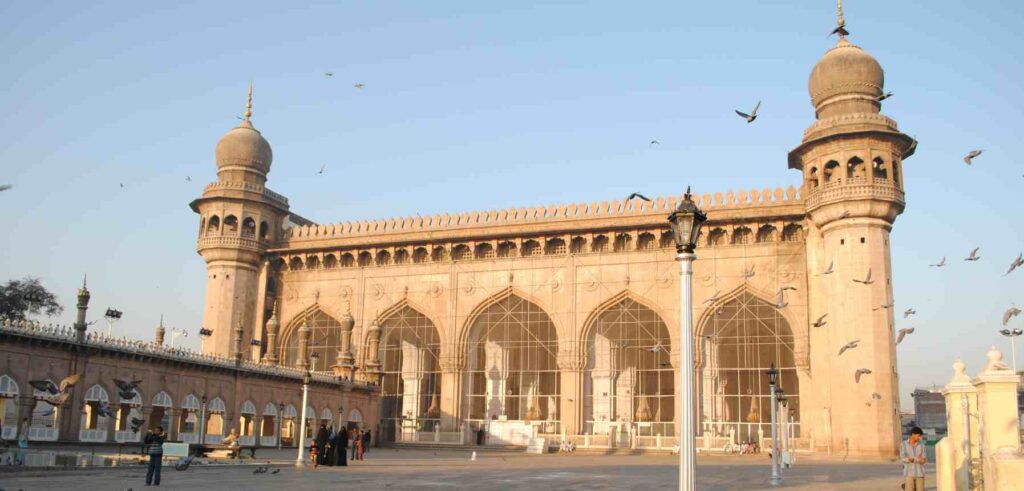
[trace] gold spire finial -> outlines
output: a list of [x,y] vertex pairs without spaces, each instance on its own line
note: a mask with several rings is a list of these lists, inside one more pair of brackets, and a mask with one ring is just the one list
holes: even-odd
[[246,106],[246,111],[244,114],[244,120],[249,121],[252,114],[252,107],[253,85],[251,81],[249,88]]
[[837,0],[837,28],[832,32],[838,35],[841,40],[845,38],[849,33],[845,28],[845,20],[843,12],[842,4],[842,0]]
[[164,316],[161,312],[160,317],[159,327],[163,327],[163,318]]

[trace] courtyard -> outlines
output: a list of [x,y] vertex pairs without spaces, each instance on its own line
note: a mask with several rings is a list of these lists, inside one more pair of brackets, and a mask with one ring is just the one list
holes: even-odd
[[[313,490],[349,487],[360,489],[416,489],[571,490],[676,489],[678,462],[676,457],[667,455],[604,455],[590,454],[558,455],[529,455],[518,452],[480,452],[472,462],[470,449],[447,450],[374,448],[365,459],[343,468],[329,467],[297,469],[288,458],[295,458],[291,451],[268,451],[262,456],[270,459],[272,469],[281,469],[278,474],[253,474],[254,465],[195,466],[181,473],[168,465],[164,466],[161,486],[166,489]],[[894,463],[804,459],[784,473],[783,489],[810,490],[898,489],[902,469]],[[71,489],[77,487],[93,490],[119,490],[144,488],[145,467],[56,471],[27,471],[0,473],[0,488],[7,490]],[[698,490],[746,490],[766,488],[770,471],[767,455],[754,456],[702,456],[698,463]],[[928,489],[935,489],[930,481]]]

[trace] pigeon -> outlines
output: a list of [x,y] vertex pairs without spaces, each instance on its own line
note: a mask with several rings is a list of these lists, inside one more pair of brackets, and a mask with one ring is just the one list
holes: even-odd
[[647,348],[647,351],[654,353],[658,352],[659,350],[663,349],[663,348],[660,342],[653,346],[649,348]]
[[319,171],[318,170],[318,175],[322,175],[325,171],[326,167],[326,164],[322,164],[322,165]]
[[649,202],[653,201],[651,199],[639,193],[633,192],[635,193],[630,194],[626,199],[626,201],[629,201],[635,198],[638,198],[645,201]]
[[357,83],[353,86],[357,89],[362,89],[365,85],[361,83]]
[[861,283],[867,285],[873,284],[872,275],[871,269],[869,268],[866,278],[863,280],[855,279],[851,280],[858,283]]
[[749,269],[744,271],[743,276],[746,279],[752,278],[755,274],[755,265],[751,265]]
[[186,176],[186,177],[185,181],[187,182],[191,182],[191,178],[190,176]]
[[880,102],[893,96],[893,92],[888,92],[881,95],[876,98],[877,101]]
[[897,335],[896,344],[899,345],[906,335],[914,333],[915,328],[903,328],[898,331]]
[[122,189],[126,187],[124,185],[123,183],[119,183],[121,189],[122,187]]
[[111,418],[116,416],[115,412],[108,403],[104,402],[100,402],[97,407],[97,412],[100,416],[111,417]]
[[973,150],[968,153],[964,158],[964,162],[968,165],[972,164],[973,159],[981,155],[984,151],[979,149],[980,150]]
[[122,391],[134,393],[138,386],[144,380],[136,380],[126,381],[118,379],[111,379],[121,392]]
[[838,26],[833,30],[830,33],[827,37],[831,37],[832,35],[836,34],[842,37],[849,35],[849,32],[845,28],[845,21],[841,14],[838,20]]
[[660,142],[656,140],[651,140],[649,145],[660,145]]
[[50,394],[55,395],[59,393],[58,387],[52,382],[48,380],[30,380],[29,383],[35,390],[42,392],[46,392]]
[[879,305],[881,306],[871,309],[875,311],[882,309],[888,309],[893,307],[895,303],[890,302],[890,303]]
[[3,184],[5,185],[0,185],[0,192],[8,190],[12,188],[12,185],[8,184]]
[[825,321],[825,317],[827,317],[828,313],[826,313],[821,316],[813,323],[813,327],[822,327],[826,325],[827,321]]
[[1024,266],[1024,255],[1019,254],[1017,258],[1012,262],[1008,270],[1004,275],[1005,276],[1013,272],[1018,267]]
[[862,375],[872,374],[872,370],[865,368],[860,368],[862,369],[858,369],[855,373],[855,380],[857,384],[860,380]]
[[1002,322],[1003,326],[1006,326],[1010,319],[1021,314],[1021,309],[1016,307],[1017,306],[1013,306],[1004,312]]
[[253,474],[260,474],[267,473],[270,467],[266,466],[262,466],[262,465],[256,468],[253,472]]
[[935,264],[931,264],[930,267],[944,267],[946,262],[946,258],[944,255],[939,262]]
[[908,309],[904,311],[904,318],[908,318],[911,314],[912,315],[916,314],[916,310],[912,309],[913,308],[908,308]]
[[846,350],[853,349],[858,347],[860,340],[858,339],[848,343],[841,348],[839,352],[840,357]]
[[48,417],[53,415],[55,411],[53,410],[55,409],[50,409],[38,414],[37,416],[42,417]]
[[40,397],[40,400],[52,406],[57,407],[64,405],[67,401],[70,398],[71,394],[67,392],[58,395],[52,396],[46,396]]
[[847,210],[842,213],[839,218],[842,219],[849,218],[851,215],[849,211]]
[[789,304],[785,300],[785,290],[796,290],[796,288],[791,286],[787,286],[779,289],[777,293],[776,302],[776,308],[780,309],[784,308]]
[[131,426],[132,432],[138,432],[140,428],[144,422],[142,419],[140,419],[132,417],[131,420]]
[[834,261],[835,260],[831,261],[828,267],[824,272],[820,273],[820,275],[826,275],[834,273]]
[[181,460],[174,466],[177,471],[183,471],[187,470],[193,461],[195,456],[190,455]]
[[980,259],[981,258],[977,254],[980,248],[975,247],[970,253],[968,257],[963,260],[968,261],[976,261]]
[[120,390],[118,393],[119,397],[124,400],[129,400],[134,399],[137,394],[134,390],[130,391],[128,391]]
[[272,471],[271,470],[271,474],[277,474],[279,473],[281,469],[279,468],[277,468]]
[[328,77],[332,77],[334,75],[333,72],[325,72],[324,75]]
[[718,301],[719,299],[720,291],[716,291],[713,296],[704,301],[703,304],[707,305],[708,304],[712,304]]
[[746,119],[747,123],[752,123],[757,117],[757,112],[762,101],[758,101],[757,105],[755,107],[752,111],[751,114],[747,114],[740,111],[736,110],[736,114],[745,119]]

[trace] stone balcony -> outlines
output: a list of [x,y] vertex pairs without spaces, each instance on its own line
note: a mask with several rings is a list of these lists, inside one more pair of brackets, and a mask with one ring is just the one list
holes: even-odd
[[860,177],[843,179],[834,182],[830,182],[809,191],[806,200],[807,209],[811,210],[834,202],[852,200],[876,200],[891,201],[897,203],[901,206],[905,204],[903,191],[892,180],[885,178],[875,178]]

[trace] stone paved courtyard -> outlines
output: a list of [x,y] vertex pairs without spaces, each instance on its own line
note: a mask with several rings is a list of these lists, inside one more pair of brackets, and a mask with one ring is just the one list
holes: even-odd
[[[477,461],[470,461],[468,450],[414,450],[374,449],[365,461],[343,468],[298,469],[286,463],[293,453],[284,451],[263,456],[272,459],[281,470],[279,474],[253,475],[253,466],[243,465],[195,467],[181,473],[168,466],[164,467],[162,489],[304,490],[335,489],[352,486],[365,490],[386,489],[459,489],[494,490],[517,489],[538,491],[552,489],[578,490],[673,489],[677,487],[677,458],[663,455],[528,455],[520,453],[479,453]],[[809,490],[899,489],[900,467],[890,463],[845,463],[837,461],[803,461],[785,473],[784,489]],[[94,470],[52,471],[26,471],[0,474],[0,488],[7,490],[71,489],[118,490],[144,488],[144,467]],[[704,457],[699,460],[698,488],[704,490],[746,490],[766,488],[770,469],[766,456],[749,457]]]

